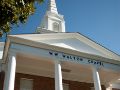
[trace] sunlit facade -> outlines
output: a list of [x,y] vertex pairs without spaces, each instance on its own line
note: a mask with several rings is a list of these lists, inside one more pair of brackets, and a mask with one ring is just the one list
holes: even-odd
[[7,40],[5,44],[4,43],[0,43],[0,90],[120,90],[120,56],[107,49],[79,33],[69,33],[65,32],[65,24],[64,17],[58,13],[56,5],[55,0],[49,0],[49,3],[48,8],[45,15],[44,16],[40,26],[37,30],[35,34],[9,35]]

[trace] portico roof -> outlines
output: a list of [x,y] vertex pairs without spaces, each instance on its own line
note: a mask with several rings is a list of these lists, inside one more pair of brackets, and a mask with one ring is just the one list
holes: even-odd
[[38,48],[42,48],[52,50],[68,53],[75,55],[78,55],[84,57],[93,59],[100,60],[111,63],[115,64],[119,64],[120,66],[120,56],[107,49],[91,40],[88,38],[78,33],[47,33],[45,34],[28,34],[14,35],[10,35],[8,36],[8,40],[6,45],[6,49],[4,53],[4,58],[6,57],[9,45],[12,43],[14,43],[30,46]]

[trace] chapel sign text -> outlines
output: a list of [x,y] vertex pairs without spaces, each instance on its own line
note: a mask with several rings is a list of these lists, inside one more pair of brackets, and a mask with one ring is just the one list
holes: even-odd
[[80,63],[93,65],[98,66],[102,66],[103,68],[104,64],[102,61],[89,59],[78,56],[74,55],[67,54],[59,52],[49,51],[49,55],[55,58],[56,58],[66,61],[74,61]]

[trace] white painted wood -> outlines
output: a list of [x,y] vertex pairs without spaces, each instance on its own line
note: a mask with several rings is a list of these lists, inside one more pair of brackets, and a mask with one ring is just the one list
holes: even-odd
[[96,67],[92,67],[93,74],[94,84],[95,90],[101,90],[101,86],[99,73]]
[[[55,32],[65,32],[65,23],[63,15],[58,14],[58,13],[55,0],[49,0],[48,10],[47,11],[42,21],[40,27],[42,28],[38,28],[36,32],[40,32],[41,33],[40,29],[45,28],[43,29],[49,30]],[[55,23],[57,23],[57,27],[55,28],[54,29]]]
[[14,84],[15,78],[16,64],[16,56],[13,52],[12,54],[10,54],[8,62],[8,65],[7,70],[5,76],[4,89],[2,90],[14,90]]
[[[120,72],[120,66],[118,65],[113,64],[111,63],[107,63],[102,61],[102,62],[104,65],[103,66],[89,62],[90,59],[84,58],[82,58],[84,60],[80,61],[79,59],[79,61],[75,59],[74,61],[73,57],[75,56],[77,59],[77,57],[81,58],[80,56],[73,55],[69,54],[66,54],[62,52],[57,52],[58,53],[58,56],[53,55],[56,53],[56,51],[52,51],[53,54],[51,56],[49,52],[51,52],[51,50],[37,48],[23,45],[17,44],[11,44],[11,48],[12,50],[16,50],[16,53],[21,53],[26,54],[27,52],[27,54],[39,57],[48,58],[51,60],[57,60],[55,59],[62,61],[68,61],[77,63],[86,65],[90,65],[102,68],[104,69],[113,70]],[[64,59],[62,55],[65,54],[67,56],[72,56],[72,59],[68,59],[66,56]],[[95,61],[101,61],[99,60],[92,60]]]
[[0,42],[0,61],[2,59],[4,46],[4,42]]
[[62,21],[61,28],[62,26],[62,32],[63,32],[67,31],[65,29],[65,21]]
[[55,40],[57,39],[53,40],[46,40],[40,41],[40,42],[52,45],[65,48],[78,51],[91,54],[102,56],[107,57],[107,55],[101,52],[90,46],[83,42],[78,40],[79,39],[72,38],[70,39],[59,39]]
[[48,11],[58,14],[58,13],[55,0],[49,0],[49,4]]
[[62,76],[61,65],[59,61],[55,61],[55,90],[63,90],[62,80]]
[[[49,34],[45,33],[47,34],[33,34],[23,35],[19,35],[9,36],[15,41],[13,42],[18,42],[23,44],[30,45],[38,46],[41,41],[44,42],[51,40],[55,41],[54,40],[58,41],[57,40],[59,41],[61,39],[65,40],[66,39],[70,39],[74,38],[72,39],[77,39],[79,43],[80,42],[84,43],[90,47],[91,47],[98,51],[99,52],[103,53],[104,55],[101,56],[103,57],[107,57],[105,58],[113,59],[115,61],[120,61],[120,56],[103,47],[89,39],[82,35],[78,33],[53,33]],[[26,40],[29,40],[29,42],[26,42]],[[86,51],[85,53],[87,53]],[[94,55],[96,55],[95,53]],[[19,40],[21,41],[18,41]],[[68,41],[69,43],[69,40]]]
[[[106,89],[107,90],[112,90],[112,84],[109,84],[109,83],[105,85]],[[117,87],[116,86],[116,88],[117,88]]]
[[107,87],[106,90],[112,90],[112,88],[111,87]]

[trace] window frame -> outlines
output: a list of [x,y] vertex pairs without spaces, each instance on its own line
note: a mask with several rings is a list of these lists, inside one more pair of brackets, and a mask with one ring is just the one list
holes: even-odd
[[20,78],[20,90],[22,90],[21,87],[22,89],[21,84],[22,79],[23,80],[32,81],[32,83],[31,90],[33,90],[33,86],[34,80],[33,79],[25,78]]
[[64,90],[64,85],[67,86],[67,90],[69,90],[69,84],[67,83],[63,83],[63,90]]

